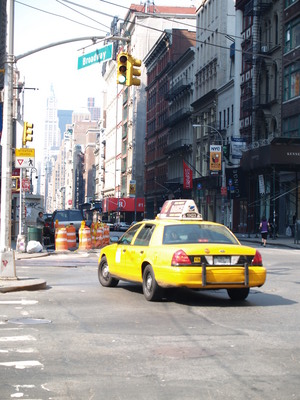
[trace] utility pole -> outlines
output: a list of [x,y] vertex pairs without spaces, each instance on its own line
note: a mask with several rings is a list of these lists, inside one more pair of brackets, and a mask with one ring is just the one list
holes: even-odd
[[1,187],[1,222],[0,245],[0,259],[1,263],[0,276],[1,279],[16,279],[15,254],[11,247],[11,211],[12,189],[11,185],[12,175],[12,150],[13,128],[13,81],[14,51],[14,0],[7,0],[7,24],[6,47],[5,76],[4,74],[4,96],[3,119],[2,150],[2,164]]

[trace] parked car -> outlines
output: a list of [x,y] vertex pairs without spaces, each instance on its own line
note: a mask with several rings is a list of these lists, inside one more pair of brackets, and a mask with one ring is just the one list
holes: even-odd
[[130,226],[130,225],[125,222],[118,222],[114,224],[114,230],[117,231],[122,231],[124,232],[128,230]]
[[102,220],[102,223],[107,224],[105,225],[109,226],[110,231],[114,230],[114,224],[106,220]]
[[81,210],[77,209],[66,209],[64,210],[55,210],[52,215],[50,228],[51,232],[51,239],[52,243],[54,241],[55,229],[55,223],[57,219],[59,223],[59,226],[66,226],[72,224],[73,224],[76,230],[76,234],[78,235],[78,231],[84,218],[83,213]]
[[98,279],[103,287],[115,287],[121,279],[141,283],[146,300],[151,301],[162,298],[164,289],[183,287],[200,290],[209,290],[226,289],[229,296],[232,300],[246,300],[251,287],[261,287],[266,281],[266,270],[263,266],[262,259],[260,252],[254,248],[242,245],[231,231],[224,225],[208,221],[203,221],[193,200],[168,200],[163,206],[160,214],[153,220],[141,221],[130,227],[117,242],[102,248],[100,254],[98,264]]

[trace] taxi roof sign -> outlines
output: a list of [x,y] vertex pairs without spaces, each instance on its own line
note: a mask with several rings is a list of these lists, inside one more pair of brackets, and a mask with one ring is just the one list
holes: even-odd
[[199,212],[194,200],[188,199],[177,199],[175,200],[169,200],[165,201],[162,208],[160,214],[156,217],[159,219],[173,219],[196,220],[194,219],[202,220],[202,216]]

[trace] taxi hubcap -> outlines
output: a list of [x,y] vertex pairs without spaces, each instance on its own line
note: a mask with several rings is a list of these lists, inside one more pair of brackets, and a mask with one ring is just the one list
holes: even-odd
[[109,266],[105,265],[102,270],[102,274],[105,279],[108,279],[109,275],[109,272],[108,267]]
[[152,284],[152,278],[151,274],[148,274],[147,277],[146,282],[146,286],[147,290],[151,290]]

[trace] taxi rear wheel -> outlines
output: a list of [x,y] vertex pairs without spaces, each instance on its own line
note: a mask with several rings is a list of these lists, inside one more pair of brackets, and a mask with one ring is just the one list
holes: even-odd
[[114,278],[110,275],[107,260],[105,256],[101,259],[98,269],[98,279],[102,286],[107,287],[116,287],[119,281],[118,279]]
[[146,299],[146,300],[150,301],[154,301],[159,299],[160,297],[161,299],[161,289],[157,283],[155,279],[155,276],[152,268],[151,265],[147,265],[143,273],[143,292]]
[[241,288],[239,289],[227,289],[228,296],[233,300],[245,300],[247,297],[249,293],[250,289],[248,288]]

